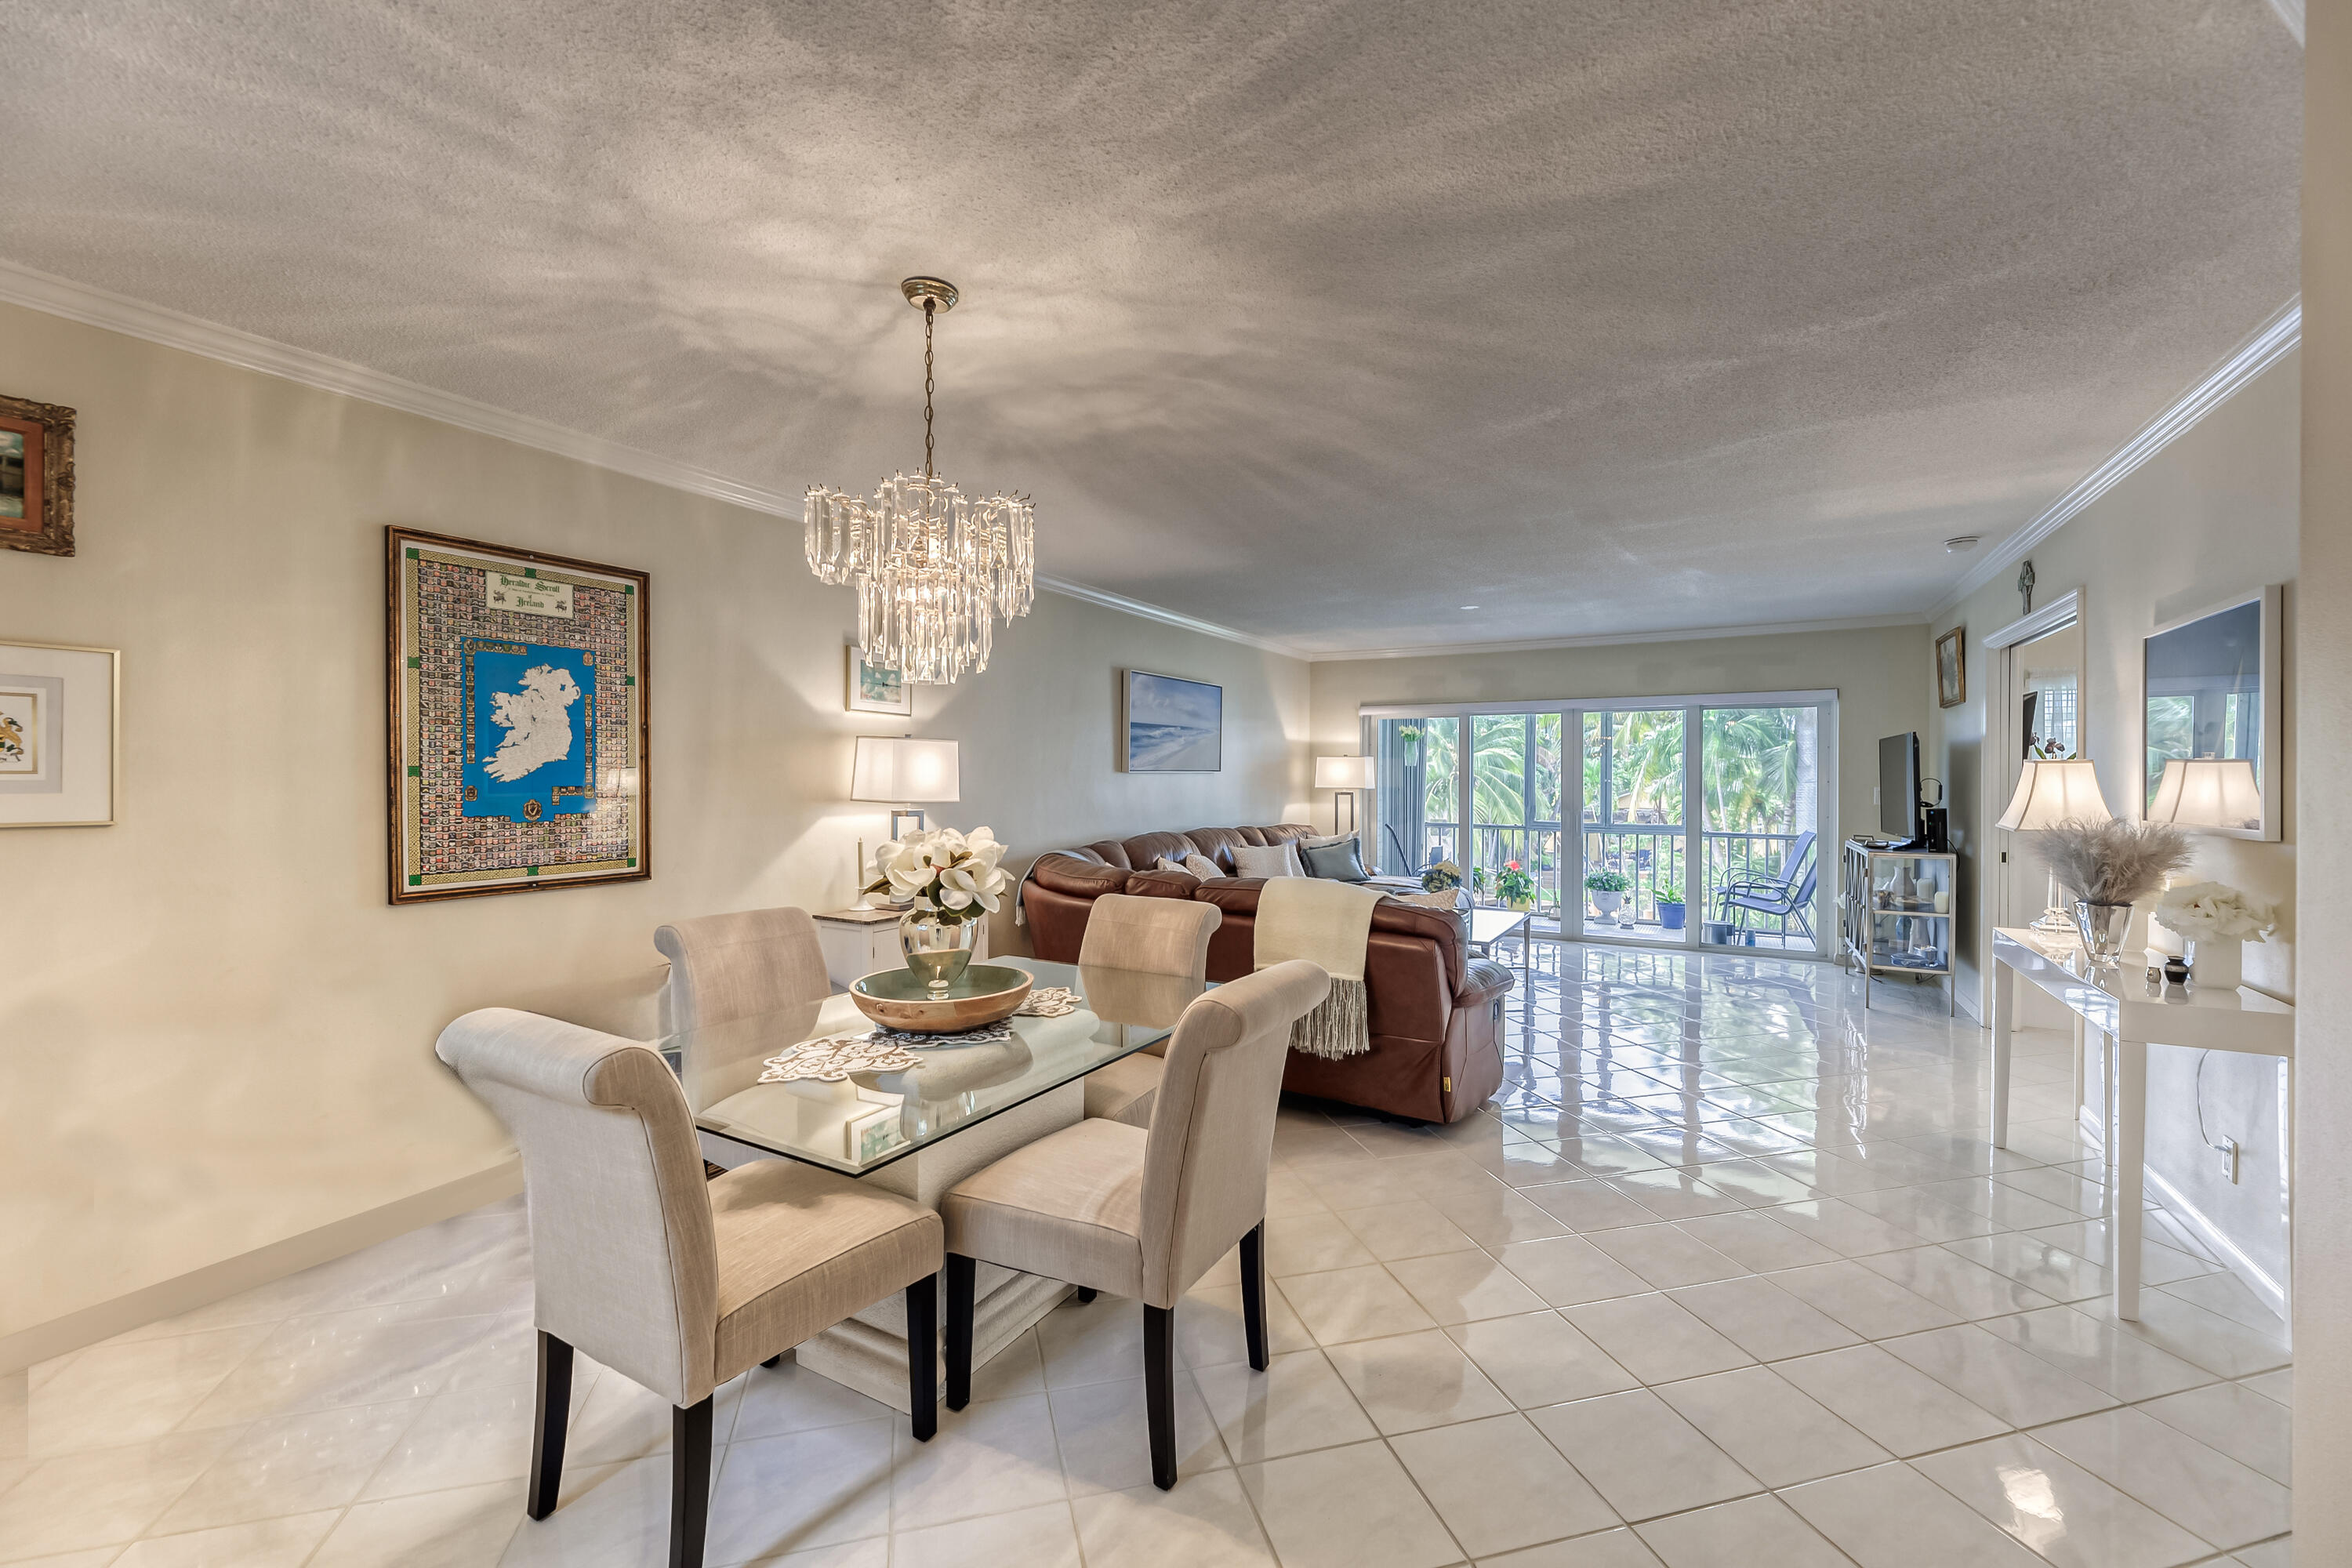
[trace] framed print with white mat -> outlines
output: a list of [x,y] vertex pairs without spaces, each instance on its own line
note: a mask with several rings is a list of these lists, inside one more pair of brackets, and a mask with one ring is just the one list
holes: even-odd
[[387,527],[388,900],[398,903],[646,879],[650,876],[646,573],[394,527]]
[[113,649],[0,640],[0,827],[101,826],[113,825],[119,778],[120,653]]

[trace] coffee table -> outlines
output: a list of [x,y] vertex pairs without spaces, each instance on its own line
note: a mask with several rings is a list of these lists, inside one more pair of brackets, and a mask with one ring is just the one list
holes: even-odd
[[1495,945],[1516,935],[1518,940],[1519,962],[1523,994],[1531,982],[1531,911],[1497,909],[1474,908],[1469,914],[1468,947],[1481,956],[1492,956]]

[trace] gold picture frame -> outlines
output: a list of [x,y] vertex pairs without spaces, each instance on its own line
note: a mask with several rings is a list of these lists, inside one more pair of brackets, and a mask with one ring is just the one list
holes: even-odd
[[647,574],[642,571],[394,526],[386,528],[388,901],[395,904],[644,879],[651,877]]
[[0,547],[68,557],[75,553],[73,518],[75,409],[0,395]]
[[1939,707],[1948,709],[1960,705],[1966,701],[1965,627],[1956,626],[1935,640],[1935,656]]

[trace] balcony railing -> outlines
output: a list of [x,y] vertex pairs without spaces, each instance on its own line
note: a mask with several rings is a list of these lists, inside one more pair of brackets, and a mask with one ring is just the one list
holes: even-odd
[[[1431,820],[1424,823],[1433,858],[1450,858],[1462,867],[1466,880],[1483,871],[1484,891],[1473,891],[1476,902],[1492,907],[1502,903],[1496,888],[1496,874],[1514,859],[1536,879],[1536,914],[1559,919],[1568,900],[1575,900],[1588,913],[1588,924],[1597,925],[1590,895],[1580,886],[1582,873],[1605,868],[1622,872],[1633,883],[1622,904],[1637,924],[1654,927],[1660,924],[1659,901],[1682,901],[1685,891],[1685,829],[1679,824],[1585,825],[1582,870],[1565,864],[1562,824],[1471,825],[1467,858],[1458,823]],[[1717,892],[1732,883],[1776,878],[1799,835],[1792,833],[1737,833],[1708,830],[1701,833],[1704,870],[1699,906],[1685,910],[1689,922],[1713,919]],[[1788,922],[1751,912],[1747,923],[1762,932],[1786,927]]]

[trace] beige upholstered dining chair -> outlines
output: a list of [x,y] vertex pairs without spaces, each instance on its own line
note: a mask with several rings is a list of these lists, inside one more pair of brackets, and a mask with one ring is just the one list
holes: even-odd
[[[523,1160],[535,1281],[539,1397],[526,1512],[535,1521],[553,1510],[560,1485],[574,1346],[671,1402],[674,1407],[671,1568],[699,1568],[709,1489],[713,1390],[737,1375],[897,1291],[904,1290],[910,1343],[927,1343],[935,1331],[943,1226],[932,1209],[830,1172],[789,1160],[755,1161],[707,1182],[685,1096],[667,1062],[646,1046],[527,1012],[495,1007],[466,1014],[441,1032],[436,1052],[499,1116],[515,1137]],[[927,1441],[936,1427],[936,1364],[930,1356],[911,1357],[909,1384],[915,1437]]]
[[1327,972],[1311,963],[1291,960],[1202,994],[1186,1009],[1171,1037],[1150,1129],[1102,1119],[1086,1120],[1024,1146],[950,1188],[941,1207],[946,1223],[948,1404],[961,1410],[970,1398],[976,1263],[982,1260],[1142,1300],[1148,1422],[1154,1483],[1165,1490],[1177,1480],[1172,1388],[1174,1307],[1188,1289],[1239,1241],[1249,1364],[1260,1372],[1268,1365],[1264,1300],[1264,1215],[1271,1146],[1291,1025],[1322,1002],[1330,988]]
[[[1209,942],[1222,921],[1222,910],[1212,903],[1108,894],[1094,902],[1081,943],[1079,965],[1182,977],[1200,982],[1205,977]],[[1162,1072],[1166,1042],[1162,1041],[1098,1068],[1085,1079],[1085,1115],[1149,1128]]]
[[788,907],[699,917],[661,926],[655,931],[655,946],[670,963],[668,1028],[681,1032],[824,1001],[831,991],[824,959],[813,919],[802,909]]

